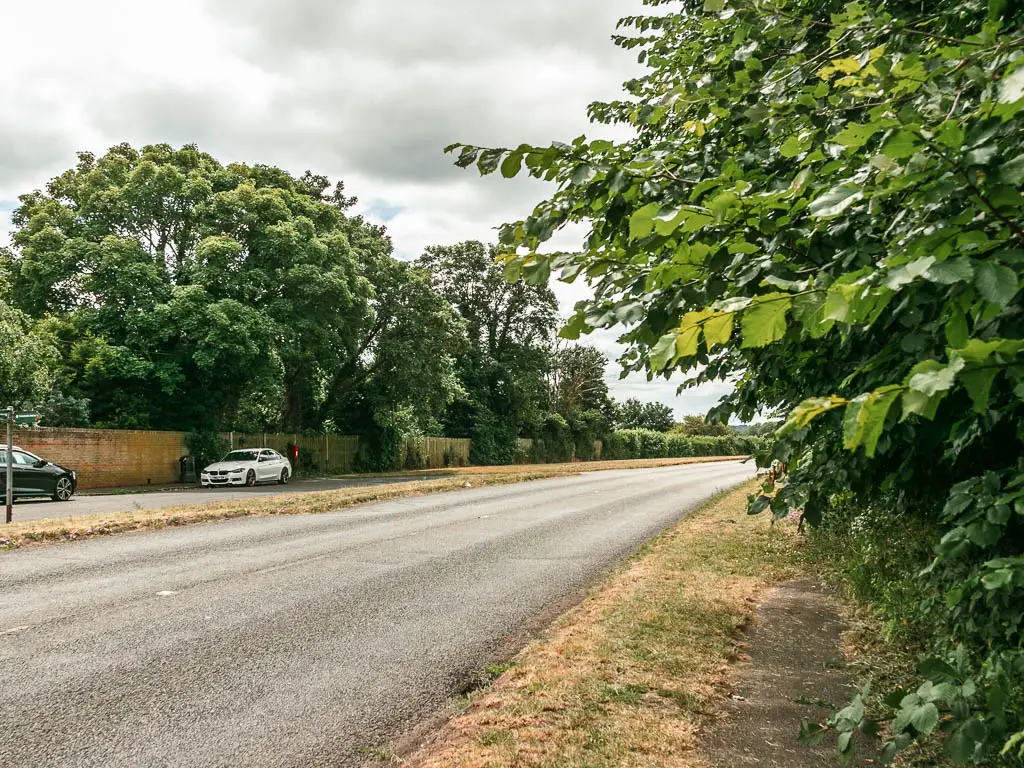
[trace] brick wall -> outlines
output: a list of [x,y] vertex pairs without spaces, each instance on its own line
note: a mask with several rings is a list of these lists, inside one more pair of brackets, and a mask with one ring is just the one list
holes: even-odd
[[14,444],[52,462],[76,470],[80,488],[98,488],[173,483],[180,479],[179,457],[187,454],[184,439],[186,434],[175,432],[78,429],[15,429]]

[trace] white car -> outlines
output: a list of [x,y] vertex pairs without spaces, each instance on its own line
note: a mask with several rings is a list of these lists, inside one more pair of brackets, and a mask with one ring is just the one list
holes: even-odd
[[202,487],[237,486],[254,486],[259,483],[276,482],[282,485],[288,483],[292,473],[292,467],[288,459],[272,449],[260,448],[233,450],[218,462],[210,465],[202,470],[200,478]]

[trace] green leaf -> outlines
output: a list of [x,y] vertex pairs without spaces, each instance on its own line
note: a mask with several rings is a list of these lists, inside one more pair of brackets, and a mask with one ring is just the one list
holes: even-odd
[[988,0],[988,17],[990,21],[998,20],[1006,10],[1009,4],[1009,0]]
[[663,207],[658,203],[650,203],[634,212],[630,219],[630,240],[644,239],[654,231],[654,218]]
[[809,337],[813,339],[822,338],[834,325],[834,321],[825,318],[825,297],[819,292],[795,295],[792,312],[794,319],[800,323]]
[[903,391],[903,387],[896,385],[889,385],[854,399],[848,407],[844,421],[844,447],[849,450],[854,450],[863,445],[868,458],[875,456],[877,444],[883,431],[888,413],[892,405]]
[[807,426],[817,417],[831,410],[848,405],[848,400],[834,396],[822,398],[810,398],[803,401],[790,412],[786,421],[778,432],[780,437]]
[[551,268],[551,259],[538,255],[532,260],[524,260],[522,270],[522,279],[529,285],[535,286],[547,284],[550,278]]
[[930,397],[940,392],[948,391],[954,386],[957,375],[964,367],[964,362],[961,358],[945,366],[940,365],[929,370],[922,370],[916,373],[917,367],[912,371],[907,384],[911,389],[922,393]]
[[724,345],[728,343],[732,335],[734,323],[734,313],[716,313],[707,320],[704,324],[704,332],[706,345],[709,350],[715,346]]
[[922,677],[935,683],[950,683],[958,681],[959,677],[957,671],[949,664],[941,659],[929,658],[921,662],[918,666],[918,672]]
[[671,208],[662,209],[654,218],[655,224],[655,230],[658,234],[666,237],[672,235],[679,226],[695,215],[699,215],[689,208],[684,207],[679,209]]
[[1012,72],[1001,80],[999,87],[999,94],[998,98],[1000,102],[1011,103],[1024,99],[1024,66],[1018,66]]
[[954,307],[951,315],[945,326],[945,334],[947,342],[951,348],[957,349],[963,347],[967,344],[969,337],[969,330],[965,313],[958,307]]
[[509,179],[517,176],[521,169],[523,161],[523,154],[519,152],[512,152],[506,157],[501,166],[501,173],[504,178]]
[[700,326],[694,325],[689,327],[684,327],[680,332],[676,340],[675,357],[676,360],[687,357],[691,357],[697,354],[701,330]]
[[592,165],[588,163],[580,163],[575,169],[571,178],[571,184],[578,185],[586,184],[596,176],[596,172]]
[[879,131],[881,127],[880,125],[873,123],[865,125],[854,123],[849,123],[833,139],[834,142],[850,149],[856,149],[861,147],[869,141],[873,135]]
[[963,146],[965,139],[965,134],[961,125],[954,120],[946,120],[940,127],[935,137],[937,142],[947,147],[958,150]]
[[899,131],[887,140],[883,145],[881,149],[882,153],[887,156],[894,159],[904,159],[917,153],[924,144],[917,135],[909,131]]
[[934,262],[928,269],[924,275],[925,279],[939,284],[950,285],[959,282],[972,282],[974,275],[974,268],[970,259],[966,258],[956,258],[943,261]]
[[780,148],[780,154],[786,158],[792,158],[802,154],[810,147],[796,135],[790,135]]
[[837,741],[837,750],[842,759],[844,757],[853,749],[852,738],[852,732],[848,731],[839,734]]
[[919,390],[909,388],[911,382],[919,376],[930,374],[936,374],[946,368],[939,361],[929,360],[916,364],[907,376],[904,383],[907,388],[903,396],[902,405],[903,409],[901,422],[913,415],[919,415],[928,420],[934,419],[939,405],[946,395],[949,388],[941,389],[929,394]]
[[854,74],[860,72],[862,66],[858,58],[849,57],[845,58],[832,59],[831,66],[834,67],[841,72],[847,74]]
[[1020,186],[1024,181],[1024,154],[1021,154],[1000,166],[999,171],[1000,179],[1005,183],[1015,186]]
[[505,153],[505,149],[487,149],[481,155],[478,164],[478,168],[481,175],[488,175],[497,170],[500,161]]
[[939,718],[939,713],[937,708],[934,704],[930,702],[916,708],[910,719],[910,723],[919,733],[928,734],[932,732],[938,724]]
[[785,335],[787,327],[786,314],[792,305],[792,298],[789,294],[771,293],[753,298],[753,302],[743,313],[741,319],[741,329],[743,336],[742,348],[762,347],[782,339]]
[[649,354],[649,359],[651,367],[654,371],[664,370],[668,365],[670,360],[676,357],[676,345],[678,334],[676,331],[662,336],[655,346],[651,350]]
[[968,370],[961,373],[959,378],[971,398],[976,413],[983,413],[987,411],[992,386],[999,369],[992,367]]
[[503,272],[505,280],[510,283],[516,283],[521,279],[523,263],[520,259],[515,258],[510,260],[505,263]]
[[950,733],[945,742],[944,749],[957,765],[966,765],[972,762],[978,745],[983,741],[987,733],[987,728],[976,718],[972,717]]
[[725,217],[730,208],[736,205],[739,198],[734,192],[727,191],[718,195],[708,203],[708,207],[714,215],[717,221],[722,221]]
[[987,574],[982,577],[981,581],[987,590],[995,590],[1011,584],[1013,579],[1013,571],[1003,569],[995,571]]
[[892,763],[897,753],[897,747],[895,742],[887,742],[884,746],[880,754],[880,762],[884,765],[888,765]]
[[1018,754],[1019,757],[1024,757],[1024,730],[1015,733],[1010,739],[1009,738],[1001,750],[1000,755],[1004,756],[1009,754],[1015,749],[1019,749]]
[[459,158],[455,161],[455,165],[462,168],[467,168],[474,163],[475,163],[480,153],[480,149],[470,146],[463,146]]
[[588,329],[584,312],[576,312],[567,322],[559,333],[559,337],[571,340],[578,340],[584,331]]
[[750,502],[748,509],[748,514],[753,515],[759,514],[769,507],[771,502],[771,498],[760,494],[758,497]]
[[850,183],[845,183],[834,187],[814,200],[807,209],[813,217],[827,217],[839,215],[852,205],[863,198],[863,187]]
[[975,285],[984,298],[996,305],[1006,307],[1018,291],[1018,280],[1017,273],[1008,267],[988,262],[977,262],[975,276]]

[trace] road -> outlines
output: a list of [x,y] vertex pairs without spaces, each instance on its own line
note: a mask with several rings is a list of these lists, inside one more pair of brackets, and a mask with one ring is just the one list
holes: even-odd
[[332,490],[351,487],[410,481],[425,478],[419,477],[388,477],[382,478],[319,479],[294,481],[285,486],[274,484],[249,487],[174,490],[111,494],[77,495],[67,502],[57,502],[45,499],[22,499],[15,502],[13,509],[14,521],[71,517],[79,515],[160,508],[220,501],[232,501],[250,497]]
[[19,550],[0,556],[0,766],[109,766],[354,766],[442,707],[485,667],[519,648],[539,621],[598,579],[614,563],[714,493],[754,476],[753,465],[730,462],[653,469],[603,472],[392,501],[321,515],[250,519]]

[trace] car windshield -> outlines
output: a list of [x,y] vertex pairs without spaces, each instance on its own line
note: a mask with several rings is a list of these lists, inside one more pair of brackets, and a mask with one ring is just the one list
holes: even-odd
[[239,450],[237,451],[233,451],[226,455],[221,461],[227,462],[242,461],[257,461],[258,452],[253,450]]

